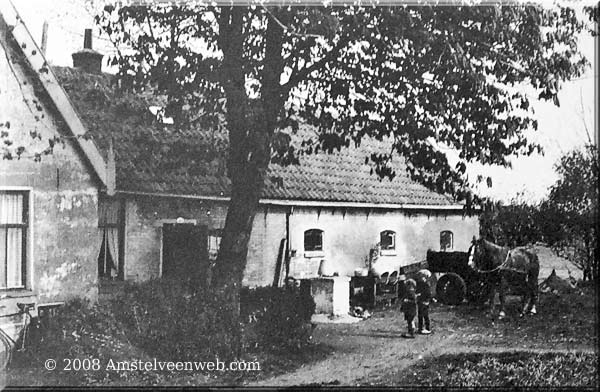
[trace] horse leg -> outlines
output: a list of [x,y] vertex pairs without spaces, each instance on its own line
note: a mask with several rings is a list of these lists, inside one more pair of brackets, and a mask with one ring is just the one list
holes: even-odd
[[499,320],[503,319],[506,315],[504,309],[505,296],[506,284],[504,277],[500,277],[499,292],[500,309],[499,316]]
[[521,301],[522,309],[519,316],[522,317],[526,314],[531,302],[530,289],[530,282],[527,276],[525,276],[524,288],[521,297]]
[[529,314],[535,315],[537,313],[536,308],[536,304],[538,297],[538,278],[539,270],[538,270],[529,275],[529,286],[530,290],[529,291],[531,308],[530,306]]
[[495,312],[495,304],[496,288],[496,284],[495,282],[491,284],[490,297],[489,299],[490,303],[490,315],[493,319]]
[[[520,314],[520,317],[523,317],[526,313],[528,308],[530,304],[530,297],[528,292],[524,292],[522,296],[522,310]],[[528,289],[525,291],[529,291]]]

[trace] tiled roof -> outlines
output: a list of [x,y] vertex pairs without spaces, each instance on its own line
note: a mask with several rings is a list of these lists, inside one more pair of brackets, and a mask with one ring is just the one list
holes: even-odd
[[[88,74],[76,69],[63,67],[53,67],[54,71],[96,144],[106,156],[112,137],[117,167],[117,190],[124,191],[186,195],[217,196],[229,196],[230,183],[225,173],[223,154],[217,151],[226,151],[227,139],[224,135],[198,129],[184,132],[175,131],[172,126],[159,123],[149,111],[149,106],[160,106],[165,103],[150,93],[122,93],[114,86],[110,75]],[[300,165],[281,166],[273,163],[268,170],[262,198],[291,200],[388,204],[446,205],[454,204],[451,198],[431,191],[409,178],[401,158],[394,160],[396,176],[392,181],[385,179],[381,180],[371,172],[371,167],[365,163],[365,157],[383,147],[382,143],[372,140],[364,140],[359,147],[349,147],[332,154],[321,153],[300,156]]]

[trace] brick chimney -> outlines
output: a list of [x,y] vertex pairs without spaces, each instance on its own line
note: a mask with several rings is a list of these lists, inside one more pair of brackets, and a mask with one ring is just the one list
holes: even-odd
[[73,66],[82,70],[88,73],[93,73],[100,74],[101,72],[102,61],[103,55],[92,48],[92,29],[85,29],[84,42],[84,48],[81,50],[72,54],[73,62]]

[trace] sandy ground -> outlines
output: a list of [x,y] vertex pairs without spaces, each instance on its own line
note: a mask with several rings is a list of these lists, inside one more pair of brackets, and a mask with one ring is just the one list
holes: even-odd
[[[406,327],[402,316],[395,307],[376,311],[371,319],[355,324],[319,324],[315,330],[314,340],[331,346],[333,353],[324,359],[302,367],[293,372],[248,384],[254,386],[342,385],[346,386],[365,385],[373,383],[386,384],[385,378],[402,371],[424,357],[465,352],[502,352],[518,350],[537,352],[562,351],[594,352],[598,337],[581,338],[582,334],[572,330],[577,339],[569,335],[569,328],[561,329],[560,320],[564,320],[567,325],[576,321],[567,319],[571,315],[559,316],[569,310],[568,299],[565,310],[559,308],[561,299],[551,294],[540,294],[539,315],[520,319],[516,313],[519,297],[510,297],[507,311],[512,307],[513,314],[502,321],[493,320],[487,316],[485,309],[466,305],[455,307],[434,304],[431,309],[432,328],[435,334],[427,336],[419,335],[414,339],[406,339],[401,336]],[[574,277],[580,277],[581,273],[568,260],[557,257],[548,248],[536,247],[542,266],[540,280],[545,279],[554,268],[559,276],[567,278],[569,269]],[[553,328],[544,330],[547,323],[553,323]]]

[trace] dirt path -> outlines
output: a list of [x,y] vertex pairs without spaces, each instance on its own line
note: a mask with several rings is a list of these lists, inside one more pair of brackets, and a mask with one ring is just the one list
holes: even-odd
[[401,337],[402,330],[393,326],[384,329],[376,327],[369,330],[362,328],[347,328],[332,339],[331,325],[320,325],[315,332],[315,337],[317,341],[327,342],[333,349],[334,353],[322,361],[302,367],[295,372],[264,380],[252,385],[261,386],[273,386],[313,384],[326,384],[357,385],[357,381],[368,378],[370,374],[384,371],[392,367],[404,367],[427,355],[434,355],[442,350],[454,340],[453,333],[441,332],[428,336],[419,336],[415,339],[405,339]]
[[427,336],[418,335],[414,340],[400,337],[406,328],[397,308],[376,312],[373,318],[354,324],[319,324],[314,333],[315,341],[330,346],[332,354],[320,361],[300,367],[295,371],[255,382],[248,385],[257,386],[342,385],[346,386],[367,385],[374,380],[386,381],[381,378],[397,374],[423,358],[448,354],[475,353],[497,353],[515,351],[538,353],[558,352],[563,353],[577,352],[596,353],[593,321],[579,313],[575,317],[567,313],[576,308],[583,309],[588,300],[575,293],[573,297],[555,297],[545,294],[540,305],[541,314],[520,319],[515,311],[517,307],[519,298],[514,296],[512,312],[506,320],[499,322],[487,318],[484,310],[465,306],[455,308],[434,304],[431,312],[434,334]]
[[517,341],[513,347],[505,345],[500,346],[483,344],[466,344],[463,334],[442,328],[429,336],[417,336],[414,340],[401,338],[402,329],[393,327],[379,328],[382,320],[368,320],[363,328],[355,328],[347,326],[341,331],[333,331],[341,325],[320,325],[315,332],[316,341],[327,342],[332,348],[334,353],[323,360],[300,368],[294,372],[259,381],[249,385],[256,386],[295,386],[311,384],[327,385],[342,385],[346,386],[363,385],[383,374],[397,373],[425,357],[446,354],[475,353],[498,353],[512,351],[524,351],[540,354],[552,352],[569,353],[575,352],[598,353],[594,348],[586,345],[579,345],[547,347],[541,347],[534,345],[524,345]]

